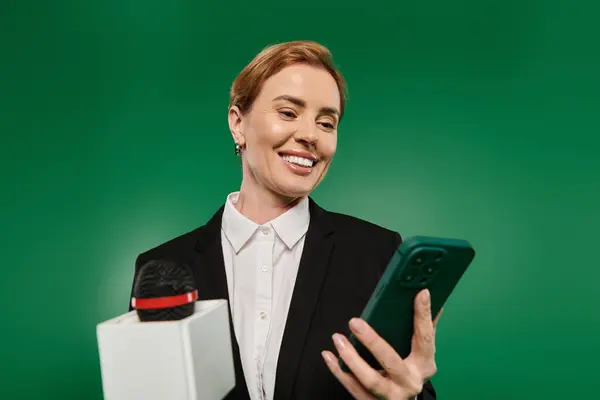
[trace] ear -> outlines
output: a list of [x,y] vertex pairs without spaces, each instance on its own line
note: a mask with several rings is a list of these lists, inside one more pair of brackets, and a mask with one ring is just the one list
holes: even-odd
[[230,130],[234,141],[238,144],[243,147],[245,144],[245,137],[243,133],[242,125],[244,117],[240,110],[237,106],[233,106],[229,109],[228,116],[228,121]]

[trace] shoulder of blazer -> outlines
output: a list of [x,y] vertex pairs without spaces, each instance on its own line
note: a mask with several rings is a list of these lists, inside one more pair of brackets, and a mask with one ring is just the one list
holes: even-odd
[[395,231],[357,217],[341,213],[328,211],[320,207],[310,199],[315,209],[327,214],[337,234],[344,238],[360,240],[366,242],[382,242],[397,241],[398,246],[401,243],[402,239],[399,233]]
[[[165,259],[179,263],[191,265],[196,252],[201,249],[201,245],[211,244],[220,239],[219,235],[223,210],[223,205],[210,219],[206,224],[193,230],[176,237],[154,247],[139,254],[135,261],[131,296],[133,296],[134,288],[134,283],[139,271],[144,264],[151,260],[156,260]],[[132,310],[131,302],[128,309]]]
[[316,215],[318,219],[326,219],[335,233],[335,238],[336,246],[340,246],[350,252],[359,252],[363,254],[370,254],[378,260],[377,267],[382,274],[385,269],[392,255],[402,243],[402,236],[397,232],[360,218],[340,213],[328,211],[320,207],[311,199],[311,225],[313,216]]
[[206,224],[158,245],[139,254],[136,259],[135,265],[136,271],[142,265],[152,259],[168,258],[175,261],[181,261],[186,262],[185,258],[189,255],[191,251],[198,248],[200,244],[205,242],[204,238],[210,240],[218,237],[215,233],[219,232],[220,228],[221,219],[224,207],[222,205],[213,215]]

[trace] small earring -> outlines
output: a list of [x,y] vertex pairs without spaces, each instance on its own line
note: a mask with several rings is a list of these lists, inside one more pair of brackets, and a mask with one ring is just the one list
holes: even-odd
[[242,149],[241,144],[240,146],[237,142],[235,145],[235,153],[238,157],[239,156],[242,154]]

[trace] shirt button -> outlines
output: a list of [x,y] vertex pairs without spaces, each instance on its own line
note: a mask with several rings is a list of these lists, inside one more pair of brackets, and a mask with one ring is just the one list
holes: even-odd
[[261,229],[263,234],[266,235],[270,234],[269,233],[269,228],[267,227],[262,227]]
[[267,314],[265,312],[261,312],[260,314],[260,318],[263,320],[265,320],[267,318]]
[[264,265],[262,268],[262,270],[263,272],[267,272],[268,270],[268,266]]

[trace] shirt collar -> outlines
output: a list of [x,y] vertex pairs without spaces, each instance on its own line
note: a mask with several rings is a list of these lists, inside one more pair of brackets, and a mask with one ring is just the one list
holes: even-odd
[[308,229],[310,220],[309,203],[308,198],[304,197],[300,202],[290,209],[270,222],[279,237],[289,249],[293,248],[296,244],[306,233]]
[[[307,233],[310,220],[309,203],[308,198],[303,198],[298,204],[281,215],[274,219],[264,225],[271,225],[276,233],[289,250]],[[259,227],[260,226],[243,215],[234,207],[240,192],[233,192],[227,196],[222,219],[222,228],[226,236],[236,253],[248,242]]]

